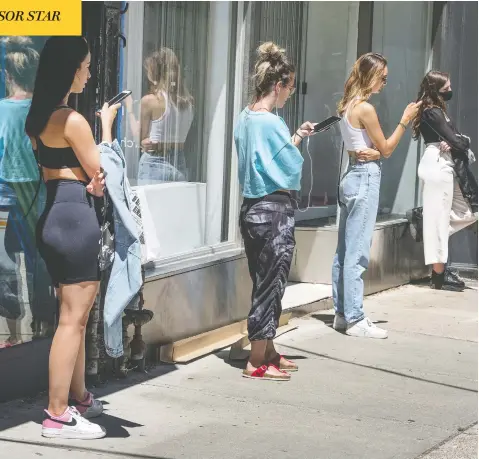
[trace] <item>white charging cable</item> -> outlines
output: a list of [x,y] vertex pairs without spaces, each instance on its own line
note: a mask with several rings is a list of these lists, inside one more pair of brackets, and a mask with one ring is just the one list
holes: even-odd
[[[297,205],[297,210],[302,213],[306,212],[310,207],[311,209],[311,198],[313,187],[314,182],[313,175],[313,167],[312,156],[311,156],[309,148],[310,136],[308,136],[306,140],[307,147],[307,151],[310,161],[310,174],[311,180],[310,189],[308,195],[308,203],[306,208],[304,209],[300,209],[299,206],[299,202],[295,199],[293,198]],[[275,103],[275,107],[274,107],[276,115],[277,116],[279,117],[278,112],[277,106]]]
[[307,207],[304,209],[300,209],[299,207],[299,203],[295,198],[295,200],[297,204],[297,210],[302,213],[306,212],[311,206],[311,198],[313,187],[314,182],[313,175],[313,163],[309,148],[310,139],[309,135],[306,140],[306,148],[307,152],[310,162],[310,174],[311,180],[310,189],[308,195],[308,200]]

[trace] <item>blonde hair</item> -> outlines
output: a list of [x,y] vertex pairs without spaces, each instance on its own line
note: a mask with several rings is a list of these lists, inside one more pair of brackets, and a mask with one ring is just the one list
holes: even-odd
[[174,51],[167,47],[163,47],[153,53],[145,59],[144,67],[150,86],[150,92],[156,94],[160,91],[166,92],[176,106],[182,108],[189,108],[195,101],[185,85],[181,75],[181,71],[178,59]]
[[39,60],[39,53],[30,46],[34,43],[29,37],[21,36],[14,36],[1,39],[1,43],[5,46],[5,68],[7,75],[7,86],[15,85],[28,92],[33,92],[36,73]]
[[295,73],[295,66],[290,62],[285,53],[285,49],[281,48],[273,42],[266,42],[258,47],[256,52],[258,57],[254,69],[254,74],[252,78],[254,91],[253,100],[255,102],[270,93],[279,81],[285,87],[290,81],[291,77],[291,73]]
[[356,98],[360,101],[365,101],[371,96],[373,89],[382,77],[384,69],[387,65],[387,61],[385,57],[378,53],[368,53],[361,56],[355,63],[349,77],[345,83],[344,94],[337,107],[339,115],[343,115],[349,104]]

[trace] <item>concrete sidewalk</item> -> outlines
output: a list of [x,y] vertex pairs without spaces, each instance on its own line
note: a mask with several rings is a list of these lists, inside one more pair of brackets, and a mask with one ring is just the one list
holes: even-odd
[[105,402],[106,414],[97,420],[109,430],[108,438],[89,442],[45,440],[40,435],[41,410],[45,403],[45,398],[0,405],[0,457],[9,459],[52,458],[89,458],[254,459],[258,458],[299,459],[411,459],[421,457],[429,459],[469,459],[477,456],[477,431],[473,427],[477,421],[477,290],[475,286],[463,293],[432,291],[428,287],[410,285],[369,297],[365,301],[365,309],[369,316],[389,330],[389,339],[381,341],[347,337],[331,329],[333,311],[323,311],[295,321],[299,328],[279,337],[277,341],[283,354],[299,359],[300,371],[288,382],[252,381],[241,377],[242,362],[228,362],[228,351],[223,351],[184,366],[159,366],[146,376],[132,374],[125,382],[115,382],[94,391]]
[[438,446],[433,448],[418,459],[477,459],[478,454],[478,429],[477,424],[475,426],[467,430],[463,433],[454,436]]

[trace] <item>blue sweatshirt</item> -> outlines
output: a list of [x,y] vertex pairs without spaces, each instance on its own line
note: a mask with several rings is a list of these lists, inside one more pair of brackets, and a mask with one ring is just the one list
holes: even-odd
[[31,99],[18,100],[10,99],[2,99],[0,102],[0,180],[10,182],[24,182],[39,181],[39,176],[38,167],[32,150],[32,146],[29,138],[25,132],[25,122],[31,103]]
[[282,118],[269,112],[254,112],[246,107],[242,112],[235,130],[234,135],[239,164],[239,181],[245,198],[259,198],[278,190],[299,190],[300,186],[303,158],[297,147],[293,145],[288,127]]

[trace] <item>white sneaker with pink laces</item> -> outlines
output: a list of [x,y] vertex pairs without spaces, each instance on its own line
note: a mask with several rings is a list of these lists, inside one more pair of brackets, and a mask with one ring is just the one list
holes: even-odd
[[97,424],[92,423],[83,417],[81,415],[75,407],[68,407],[64,413],[60,416],[54,416],[49,413],[48,410],[45,410],[45,418],[42,424],[42,436],[49,438],[76,439],[98,439],[106,436],[106,430]]

